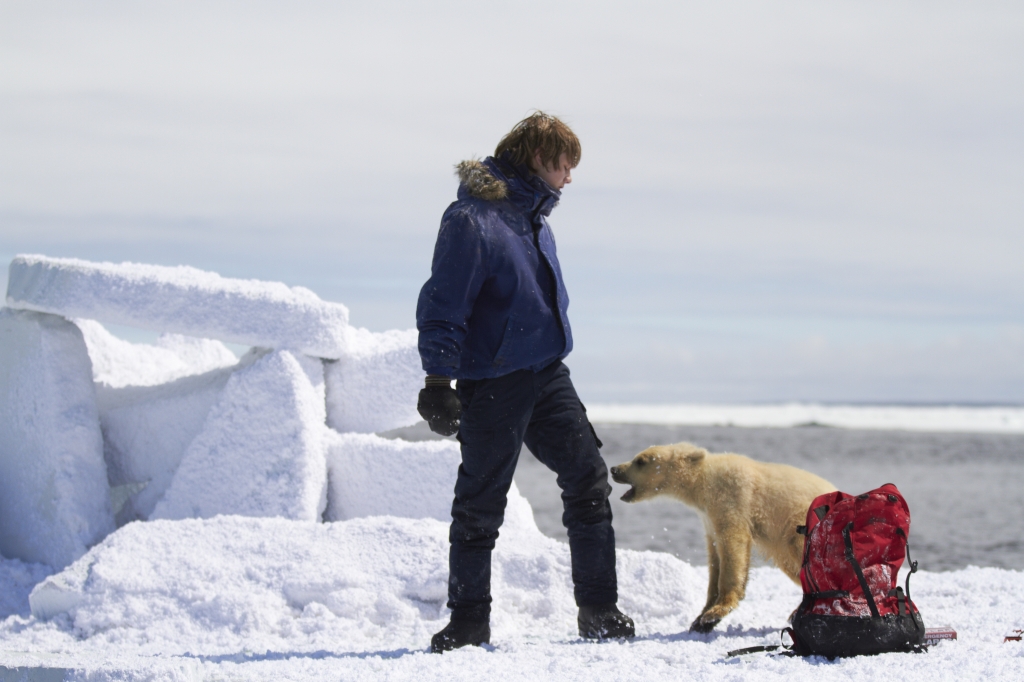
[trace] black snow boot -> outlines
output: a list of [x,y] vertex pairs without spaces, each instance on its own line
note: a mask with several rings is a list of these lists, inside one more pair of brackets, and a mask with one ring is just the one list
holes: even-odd
[[441,653],[465,646],[472,645],[489,644],[490,633],[489,621],[457,620],[453,619],[446,627],[431,638],[431,653]]
[[634,624],[632,619],[622,613],[613,602],[605,604],[579,607],[578,624],[580,636],[587,639],[600,639],[631,638],[635,636]]

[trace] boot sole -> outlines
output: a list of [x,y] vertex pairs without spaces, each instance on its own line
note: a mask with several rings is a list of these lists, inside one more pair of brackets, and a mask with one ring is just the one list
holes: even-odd
[[586,639],[599,641],[609,639],[631,639],[635,637],[635,630],[612,633],[604,632],[586,631],[581,628],[579,631],[580,637]]
[[477,642],[469,642],[449,647],[437,647],[432,641],[431,646],[431,653],[435,653],[439,654],[468,646],[480,646],[485,644],[489,644],[489,640],[484,640]]

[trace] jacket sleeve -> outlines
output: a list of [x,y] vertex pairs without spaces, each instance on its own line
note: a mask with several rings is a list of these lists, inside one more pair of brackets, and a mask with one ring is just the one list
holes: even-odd
[[421,290],[417,307],[418,346],[424,370],[429,374],[454,376],[460,366],[461,352],[468,329],[468,321],[486,276],[486,245],[477,218],[465,208],[448,210],[442,220],[434,252],[430,277]]

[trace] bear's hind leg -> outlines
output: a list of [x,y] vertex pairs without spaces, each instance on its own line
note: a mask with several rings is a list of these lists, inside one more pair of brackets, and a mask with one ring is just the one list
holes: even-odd
[[794,582],[799,585],[800,581],[799,575],[803,560],[804,536],[793,533],[782,547],[777,547],[774,552],[767,552],[775,565],[781,570]]

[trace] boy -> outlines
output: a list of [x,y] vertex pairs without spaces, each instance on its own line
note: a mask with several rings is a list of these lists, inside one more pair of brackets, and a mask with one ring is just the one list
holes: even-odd
[[459,197],[443,214],[432,263],[432,274],[421,290],[417,310],[420,355],[427,375],[417,408],[432,430],[443,435],[458,434],[462,453],[452,510],[449,589],[450,623],[432,638],[431,650],[438,653],[463,646],[489,643],[490,561],[522,443],[556,474],[564,503],[563,521],[568,531],[580,636],[593,639],[633,637],[633,621],[618,610],[614,542],[607,470],[598,450],[600,444],[561,360],[573,349],[567,313],[568,299],[547,218],[581,158],[578,137],[561,121],[540,111],[518,123],[500,142],[493,157],[458,164]]

